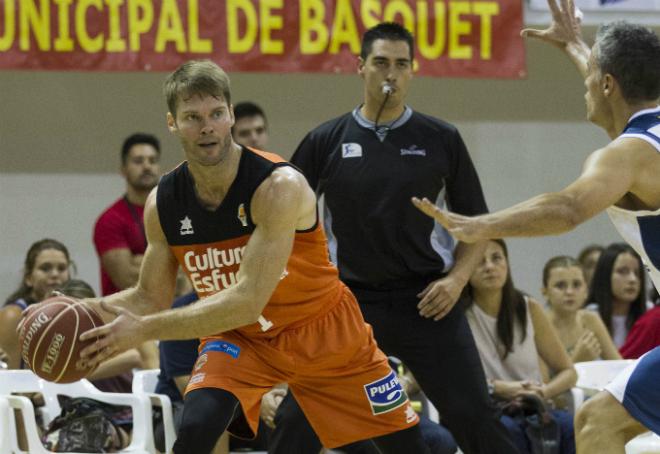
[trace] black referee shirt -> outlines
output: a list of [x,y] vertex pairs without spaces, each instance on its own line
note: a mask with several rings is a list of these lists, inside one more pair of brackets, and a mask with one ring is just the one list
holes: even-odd
[[413,111],[408,106],[400,118],[375,130],[373,124],[360,115],[359,107],[353,111],[323,124],[306,135],[290,161],[302,170],[318,197],[325,195],[324,220],[332,260],[339,268],[341,279],[351,286],[370,289],[389,289],[404,288],[424,280],[437,278],[453,266],[454,241],[441,226],[413,206],[410,200],[412,196],[425,197],[460,214],[471,215],[487,212],[487,208],[479,180],[462,138],[455,127],[438,119]]

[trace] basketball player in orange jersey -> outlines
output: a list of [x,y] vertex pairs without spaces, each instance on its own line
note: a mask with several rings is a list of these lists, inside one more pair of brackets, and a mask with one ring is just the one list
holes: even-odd
[[[148,243],[137,286],[101,300],[86,300],[105,318],[106,325],[83,334],[82,339],[101,336],[95,344],[83,352],[83,358],[94,364],[150,339],[177,339],[202,338],[198,357],[185,396],[183,418],[174,453],[209,453],[226,427],[236,435],[251,436],[257,429],[261,396],[277,383],[287,382],[325,446],[332,447],[371,437],[382,453],[427,452],[417,427],[418,420],[384,354],[379,350],[352,294],[339,280],[336,268],[329,262],[326,239],[319,222],[315,196],[303,175],[277,155],[237,146],[230,133],[234,120],[227,75],[211,61],[192,61],[182,65],[166,79],[164,90],[169,108],[168,127],[180,140],[187,160],[163,177],[146,202],[144,217]],[[201,299],[197,304],[174,310],[166,310],[172,299],[177,266],[183,266]],[[235,418],[239,404],[245,417]]]

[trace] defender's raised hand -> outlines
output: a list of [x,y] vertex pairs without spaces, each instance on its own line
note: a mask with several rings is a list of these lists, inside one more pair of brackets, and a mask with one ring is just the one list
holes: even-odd
[[570,44],[582,43],[581,32],[581,25],[582,13],[576,8],[573,0],[548,0],[549,8],[552,14],[553,22],[546,30],[529,29],[523,29],[521,33],[521,37],[529,37],[539,39],[547,42],[563,49]]

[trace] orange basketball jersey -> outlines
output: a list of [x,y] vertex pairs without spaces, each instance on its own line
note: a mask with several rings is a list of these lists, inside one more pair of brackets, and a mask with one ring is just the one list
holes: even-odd
[[[237,175],[220,206],[214,211],[207,210],[199,202],[195,193],[193,181],[186,161],[160,179],[157,192],[157,204],[160,222],[171,249],[192,283],[200,299],[235,285],[246,245],[256,227],[251,218],[250,203],[255,190],[277,167],[291,165],[277,155],[243,147]],[[273,337],[284,329],[298,326],[327,312],[340,300],[342,285],[338,278],[338,271],[329,260],[326,238],[319,220],[311,230],[296,232],[292,253],[279,283],[264,310],[260,322],[240,328],[239,332],[251,336]]]

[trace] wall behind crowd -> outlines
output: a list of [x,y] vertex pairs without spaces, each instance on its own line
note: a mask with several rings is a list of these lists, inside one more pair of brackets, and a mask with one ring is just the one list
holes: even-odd
[[[99,289],[98,263],[92,242],[92,228],[97,215],[123,193],[124,181],[118,173],[120,145],[126,136],[136,131],[154,132],[163,143],[163,170],[171,169],[183,157],[176,140],[169,135],[165,121],[166,107],[160,90],[165,73],[81,73],[0,71],[0,192],[0,293],[3,300],[19,282],[23,256],[32,241],[50,236],[65,242],[78,266],[78,275]],[[557,49],[531,42],[527,44],[528,78],[521,80],[482,80],[415,78],[412,83],[408,103],[416,109],[458,125],[479,171],[490,210],[503,208],[541,192],[559,189],[576,177],[587,154],[610,141],[604,132],[585,121],[584,90],[579,73]],[[357,75],[277,74],[234,73],[232,77],[233,101],[254,100],[263,106],[269,117],[272,150],[289,157],[306,132],[320,123],[353,108],[362,98],[362,83]],[[555,254],[576,254],[586,243],[607,243],[620,240],[604,214],[599,216],[570,233],[556,238],[511,240],[511,261],[518,286],[538,296],[541,269],[546,259]]]

